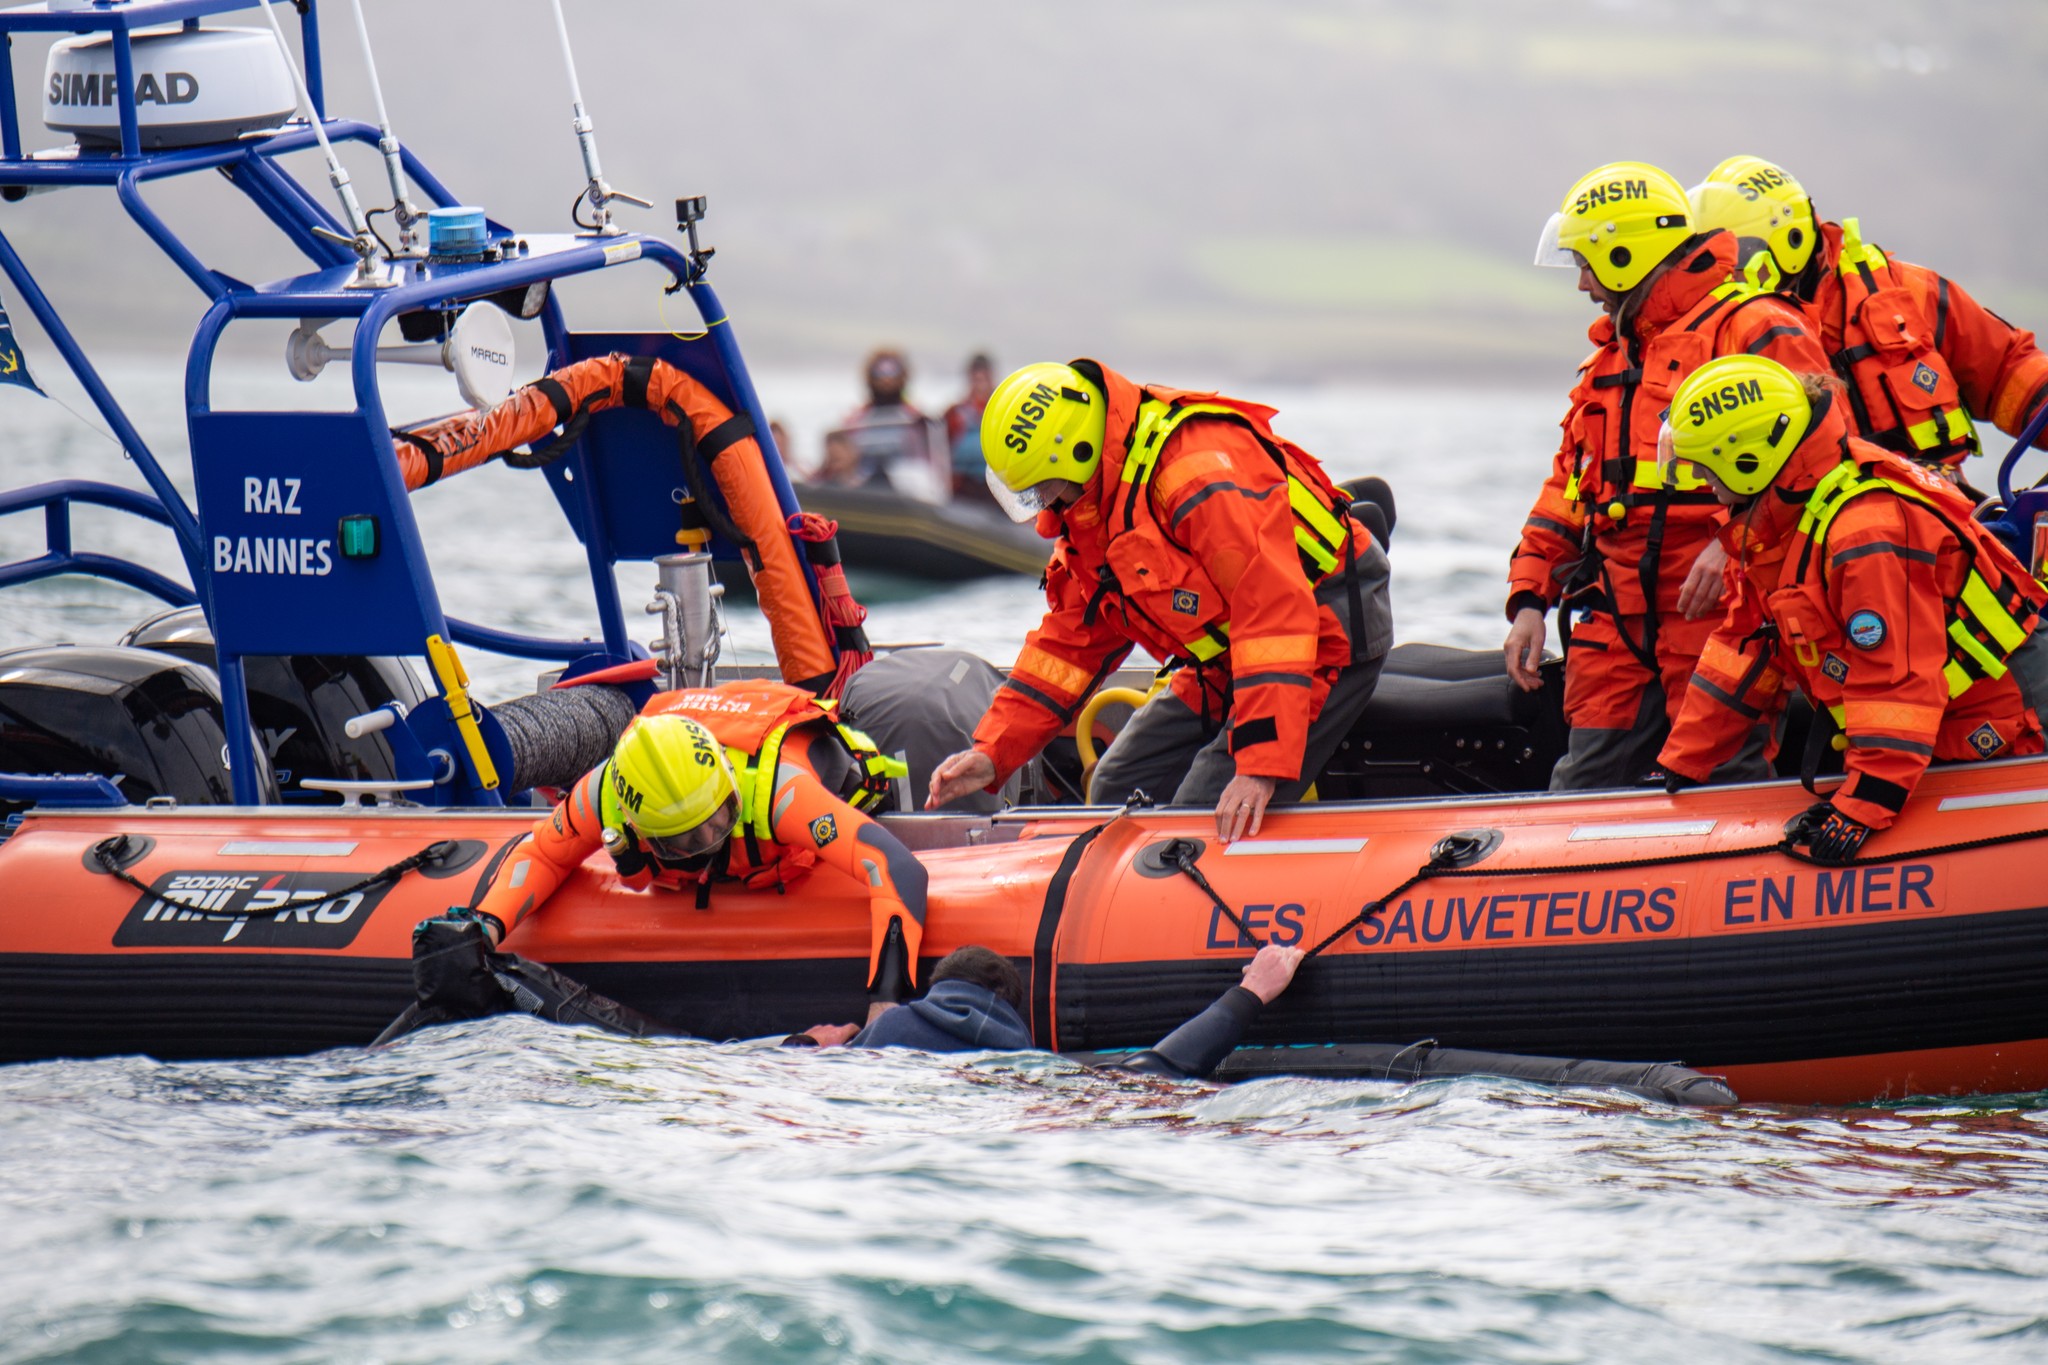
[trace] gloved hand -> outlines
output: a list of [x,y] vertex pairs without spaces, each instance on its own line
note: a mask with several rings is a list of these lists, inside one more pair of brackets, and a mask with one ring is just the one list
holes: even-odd
[[1869,827],[1837,811],[1828,800],[1814,804],[1786,824],[1785,836],[1792,844],[1805,844],[1811,857],[1818,862],[1831,865],[1841,865],[1854,859],[1862,845],[1872,831]]

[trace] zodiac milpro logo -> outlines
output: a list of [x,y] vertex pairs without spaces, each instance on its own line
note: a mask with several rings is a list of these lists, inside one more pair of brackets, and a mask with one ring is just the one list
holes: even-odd
[[1026,396],[1004,438],[1004,445],[1012,451],[1021,454],[1028,449],[1029,439],[1038,429],[1059,395],[1051,386],[1041,381]]
[[112,938],[113,946],[147,946],[332,949],[348,946],[390,888],[387,882],[337,895],[333,894],[362,880],[360,871],[299,872],[209,870],[168,872],[156,878],[128,912]]
[[1690,424],[1695,427],[1702,426],[1710,419],[1763,399],[1760,380],[1751,379],[1728,385],[1698,396],[1689,403],[1686,412]]

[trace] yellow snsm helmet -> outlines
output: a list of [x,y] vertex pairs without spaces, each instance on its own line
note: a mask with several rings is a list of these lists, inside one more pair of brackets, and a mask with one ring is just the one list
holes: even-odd
[[1692,234],[1691,211],[1683,187],[1669,174],[1645,163],[1617,162],[1599,168],[1576,181],[1546,225],[1537,250],[1536,265],[1576,268],[1582,261],[1606,289],[1621,294],[1633,288]]
[[1053,479],[1085,484],[1099,466],[1106,427],[1106,398],[1102,390],[1070,365],[1041,362],[1020,367],[997,385],[983,411],[980,433],[987,464],[987,483],[1001,506],[1015,522],[1028,522],[1047,506],[1036,486]]
[[656,716],[634,719],[617,744],[606,777],[605,804],[645,840],[656,857],[681,858],[707,852],[721,844],[733,825],[736,780],[721,747],[704,725],[680,716]]
[[1811,402],[1800,379],[1780,363],[1761,356],[1736,355],[1709,361],[1684,380],[1674,394],[1658,446],[1670,480],[1673,461],[1687,461],[1738,495],[1751,498],[1770,486],[1813,422]]
[[1810,198],[1796,179],[1775,164],[1747,155],[1727,158],[1687,193],[1698,230],[1725,229],[1742,241],[1742,257],[1746,261],[1755,250],[1768,250],[1786,279],[1799,275],[1813,255],[1819,237]]

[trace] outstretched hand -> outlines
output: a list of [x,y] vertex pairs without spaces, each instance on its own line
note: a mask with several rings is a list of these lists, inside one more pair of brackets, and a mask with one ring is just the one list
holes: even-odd
[[1263,946],[1245,968],[1240,984],[1257,996],[1265,1004],[1269,1004],[1289,987],[1306,953],[1302,948],[1269,944]]
[[925,809],[938,809],[956,799],[987,788],[995,782],[996,770],[992,757],[976,749],[970,749],[950,755],[933,770]]

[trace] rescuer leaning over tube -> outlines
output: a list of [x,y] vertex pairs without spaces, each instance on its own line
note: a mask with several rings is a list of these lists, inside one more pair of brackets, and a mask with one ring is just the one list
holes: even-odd
[[1044,583],[1049,607],[965,749],[934,769],[928,806],[997,785],[1054,737],[1136,644],[1175,669],[1171,685],[1138,710],[1106,752],[1094,775],[1093,800],[1120,804],[1136,791],[1215,808],[1219,840],[1258,833],[1269,802],[1298,800],[1368,703],[1391,639],[1387,558],[1313,457],[1271,431],[1272,409],[1242,400],[1136,384],[1092,360],[1025,366],[1000,383],[984,411],[982,433],[990,489],[1011,517],[1056,540]]
[[1741,240],[1743,259],[1766,250],[1782,279],[1778,288],[1806,309],[1839,379],[1857,435],[1886,449],[1959,475],[1961,462],[1981,450],[1973,414],[2016,436],[2048,395],[2048,361],[2030,331],[2012,326],[1937,271],[1892,257],[1862,240],[1858,220],[1822,221],[1800,183],[1780,167],[1752,155],[1724,160],[1688,193],[1701,226],[1728,230]]
[[658,694],[627,728],[612,757],[584,777],[500,867],[474,910],[495,944],[547,901],[564,879],[601,847],[609,852],[629,886],[695,887],[700,907],[709,903],[712,883],[724,877],[757,886],[792,884],[818,862],[834,867],[868,888],[873,927],[868,974],[871,1018],[913,988],[926,908],[926,872],[899,840],[855,806],[878,804],[902,766],[882,757],[859,732],[831,723],[831,710],[805,691],[775,682],[735,682],[716,688]]
[[1824,374],[1802,378],[1764,357],[1729,357],[1701,367],[1674,395],[1664,448],[1668,462],[1689,462],[1733,514],[1720,536],[1735,565],[1736,599],[1708,642],[1661,760],[1673,789],[1701,781],[1739,747],[1757,720],[1780,711],[1788,678],[1814,703],[1818,727],[1832,723],[1845,738],[1847,779],[1839,789],[1788,824],[1787,835],[1827,863],[1852,859],[1868,834],[1893,823],[1930,760],[1972,760],[2043,752],[2040,705],[2048,696],[2048,646],[2037,626],[2048,596],[1994,536],[1972,519],[1972,503],[1939,473],[1850,435],[1832,384]]
[[[1731,234],[1697,229],[1682,186],[1655,166],[1624,162],[1598,168],[1570,187],[1540,240],[1536,263],[1577,269],[1580,286],[1604,311],[1588,333],[1597,350],[1581,365],[1554,463],[1510,560],[1505,651],[1508,675],[1526,691],[1540,687],[1547,610],[1558,605],[1566,640],[1564,711],[1571,727],[1568,751],[1551,774],[1554,791],[1633,785],[1651,768],[1713,623],[1680,610],[1688,597],[1710,609],[1723,595],[1719,566],[1694,564],[1722,519],[1712,492],[1687,475],[1674,484],[1662,476],[1656,453],[1662,414],[1679,382],[1714,356],[1761,352],[1805,371],[1825,368],[1825,358],[1799,310],[1735,272],[1738,245]],[[1763,778],[1768,734],[1761,729],[1725,758],[1730,779]]]

